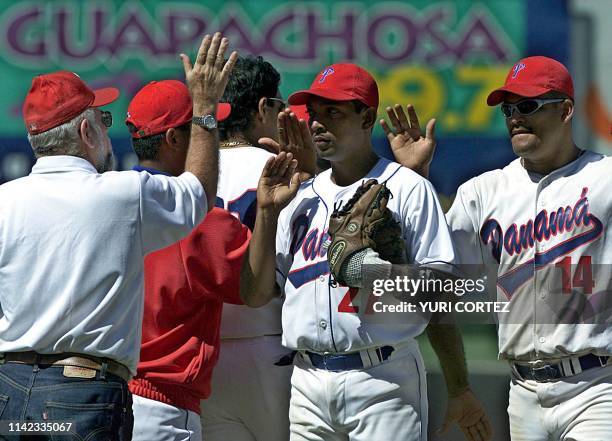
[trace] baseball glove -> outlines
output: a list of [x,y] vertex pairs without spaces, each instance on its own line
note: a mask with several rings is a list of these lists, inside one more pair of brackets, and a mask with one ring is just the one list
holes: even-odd
[[328,233],[331,241],[327,254],[330,270],[336,282],[346,285],[347,279],[352,279],[352,274],[356,271],[360,272],[363,259],[355,266],[353,256],[370,248],[377,252],[382,259],[395,264],[406,263],[405,243],[402,237],[400,225],[395,221],[391,212],[387,207],[388,200],[393,196],[384,183],[380,185],[375,179],[371,179],[361,185],[347,203],[340,207],[336,207],[330,218]]

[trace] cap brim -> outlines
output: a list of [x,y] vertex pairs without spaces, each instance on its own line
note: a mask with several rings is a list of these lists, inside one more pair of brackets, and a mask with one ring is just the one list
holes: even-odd
[[217,121],[222,121],[228,118],[231,113],[231,105],[228,103],[219,103],[217,107],[216,117]]
[[305,105],[290,105],[290,110],[295,114],[298,119],[302,119],[306,121],[310,120],[309,119],[309,115],[307,111],[307,109]]
[[105,88],[94,90],[94,94],[95,96],[94,101],[91,105],[91,107],[99,107],[104,106],[113,102],[118,98],[120,93],[118,89],[113,87],[108,87],[110,88]]
[[490,93],[487,98],[487,104],[490,106],[496,106],[504,101],[507,93],[515,94],[523,97],[532,98],[542,95],[551,91],[553,89],[537,86],[516,83],[499,88]]
[[290,105],[305,105],[314,97],[322,98],[333,101],[348,101],[360,99],[352,94],[340,91],[327,89],[310,89],[296,92],[289,96],[288,101]]

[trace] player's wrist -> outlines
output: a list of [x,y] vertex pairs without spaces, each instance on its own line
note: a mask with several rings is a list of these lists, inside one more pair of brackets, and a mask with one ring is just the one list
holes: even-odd
[[199,101],[194,100],[193,105],[193,115],[197,116],[214,115],[216,114],[218,103],[217,101],[206,99],[198,100]]
[[279,208],[273,205],[263,205],[265,206],[257,205],[257,212],[256,219],[260,219],[267,225],[273,225],[276,227],[280,213],[282,210],[282,208]]
[[467,393],[471,393],[471,389],[469,384],[465,384],[461,385],[457,385],[453,387],[449,387],[448,390],[448,394],[449,398],[458,398]]

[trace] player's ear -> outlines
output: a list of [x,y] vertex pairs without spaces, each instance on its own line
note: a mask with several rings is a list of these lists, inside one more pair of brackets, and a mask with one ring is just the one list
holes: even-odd
[[175,128],[170,128],[164,133],[164,138],[168,147],[176,151],[184,151],[189,144],[190,132],[188,131],[182,130]]
[[376,118],[377,116],[375,108],[369,107],[362,112],[362,127],[364,130],[368,129],[368,130],[372,128],[376,123],[377,119]]
[[567,123],[570,122],[573,117],[575,108],[573,100],[569,99],[565,99],[561,104],[563,112],[562,113],[562,119],[563,123]]
[[265,119],[266,109],[266,105],[267,101],[266,97],[261,97],[258,102],[258,111],[256,117],[261,120]]
[[91,123],[87,119],[83,119],[80,123],[78,127],[78,131],[81,142],[80,148],[81,150],[92,164],[95,164],[96,159],[99,145],[94,133],[94,128]]
[[89,121],[86,119],[84,119],[80,122],[78,130],[80,138],[86,143],[91,140],[90,131]]
[[83,143],[87,148],[91,150],[95,150],[96,144],[94,137],[94,129],[90,123],[87,119],[83,119],[79,125],[79,135]]
[[178,142],[177,135],[177,131],[173,128],[167,129],[164,135],[165,140],[168,146],[174,147],[177,143]]

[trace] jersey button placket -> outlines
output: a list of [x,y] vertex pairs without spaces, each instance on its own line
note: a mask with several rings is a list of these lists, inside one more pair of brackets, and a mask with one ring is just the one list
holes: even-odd
[[[542,332],[540,312],[545,310],[545,308],[540,308],[541,297],[544,292],[545,287],[537,267],[535,264],[535,252],[533,256],[534,260],[533,279],[533,292],[532,296],[534,308],[533,319],[533,331],[536,337],[535,340],[535,347],[536,353],[540,352],[539,344],[545,343],[545,339],[542,337],[538,337]],[[535,244],[538,244],[537,240]]]
[[[327,320],[325,319],[327,315],[327,302],[329,286],[328,276],[325,274],[320,274],[315,280],[315,286],[317,299],[316,314],[317,315],[315,323],[316,334],[318,338],[317,346],[327,348],[330,344],[330,335],[328,330],[329,324]],[[318,304],[320,300],[322,304]]]
[[[542,250],[543,246],[535,237],[535,231],[532,231],[533,239],[533,247],[526,252],[530,254],[529,258],[532,260],[533,271],[533,275],[530,283],[532,291],[530,295],[532,299],[534,307],[532,323],[533,343],[535,352],[538,353],[540,348],[539,349],[540,338],[538,338],[539,333],[538,318],[538,305],[540,284],[538,280],[538,272],[535,259],[536,254]],[[541,180],[538,185],[535,196],[535,203],[533,207],[532,219],[536,219],[538,212],[542,209],[543,199],[541,194],[543,186],[544,180]]]
[[[535,231],[533,232],[534,242],[534,274],[533,278],[534,300],[534,333],[536,337],[535,342],[535,349],[537,354],[542,351],[542,347],[546,342],[546,338],[542,334],[546,334],[546,327],[544,324],[549,322],[548,309],[545,305],[548,292],[548,286],[546,280],[547,268],[538,268],[535,264],[535,255],[545,253],[550,247],[548,242],[544,237],[540,242],[536,238]],[[550,192],[549,187],[551,182],[551,178],[547,176],[540,181],[536,195],[536,208],[533,219],[535,220],[541,212],[547,209],[546,204],[547,199],[546,195]]]
[[[317,289],[321,290],[321,292],[325,292],[326,293],[329,288],[328,286],[328,282],[327,278],[325,274],[321,274],[317,279]],[[327,321],[323,319],[319,319],[319,333],[322,329],[324,332],[327,328]],[[317,315],[319,315],[319,311],[317,308]]]

